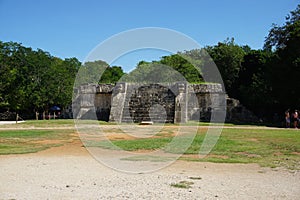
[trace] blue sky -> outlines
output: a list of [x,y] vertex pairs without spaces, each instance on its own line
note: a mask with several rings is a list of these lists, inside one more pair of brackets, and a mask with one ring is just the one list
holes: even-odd
[[[171,29],[181,32],[194,39],[202,46],[213,45],[230,37],[234,37],[236,42],[241,45],[247,44],[252,48],[257,49],[262,48],[264,40],[267,35],[272,23],[283,24],[288,13],[296,8],[300,0],[183,0],[107,0],[103,1],[55,0],[44,1],[36,0],[0,0],[0,40],[20,42],[25,46],[29,46],[35,49],[39,48],[49,52],[53,55],[61,58],[76,57],[82,62],[91,50],[106,39],[123,31],[130,29],[145,27],[159,27]],[[130,55],[124,56],[111,64],[122,65],[127,72],[140,60],[154,60],[168,53],[160,51],[145,51],[143,52],[134,52]]]

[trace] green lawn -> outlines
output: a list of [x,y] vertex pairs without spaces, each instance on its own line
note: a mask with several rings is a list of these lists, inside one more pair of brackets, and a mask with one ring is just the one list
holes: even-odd
[[72,130],[0,130],[0,154],[19,154],[32,153],[47,149],[48,148],[62,145],[70,140],[71,138],[70,134],[75,132]]
[[[53,119],[49,120],[26,120],[26,121],[22,123],[12,124],[1,125],[0,128],[42,128],[61,127],[59,128],[66,127],[75,127],[75,123],[73,119]],[[103,121],[87,120],[79,120],[78,124],[92,124],[109,125],[115,125],[115,123],[107,122]]]
[[[281,166],[291,169],[300,169],[300,131],[281,129],[276,130],[264,129],[245,129],[241,128],[237,129],[228,129],[224,128],[217,143],[209,155],[202,159],[201,159],[194,155],[198,154],[206,132],[206,129],[199,129],[198,133],[195,137],[191,145],[180,159],[192,161],[203,161],[229,163],[257,163],[262,166],[271,167],[277,167]],[[116,140],[110,141],[118,148],[129,151],[144,150],[153,150],[166,147],[173,139],[170,132],[169,136],[166,134],[159,138],[140,139],[132,140]],[[106,142],[98,142],[92,141],[86,145],[89,146],[107,148],[112,148],[116,149]],[[168,148],[164,150],[171,153],[183,153],[175,148]],[[182,137],[182,141],[186,138]]]
[[34,128],[41,128],[58,127],[74,127],[74,120],[72,119],[57,119],[55,120],[27,120],[24,122],[16,124],[11,124],[1,125],[0,128]]
[[[176,154],[180,153],[184,153],[180,159],[191,161],[202,161],[232,163],[257,163],[262,166],[273,167],[284,167],[290,169],[300,169],[300,130],[288,129],[267,129],[255,126],[251,129],[248,127],[239,127],[231,128],[235,126],[231,124],[224,128],[220,137],[217,143],[209,154],[209,155],[201,159],[197,156],[206,133],[207,128],[199,126],[198,132],[189,148],[184,152],[180,152],[180,148],[173,146],[172,148],[168,147],[178,126],[174,125],[170,125],[166,126],[152,138],[138,139],[133,140],[119,139],[108,141],[85,141],[86,146],[106,148],[115,148],[110,145],[111,142],[118,148],[130,151],[163,149],[167,152]],[[0,130],[0,154],[11,154],[36,152],[54,146],[61,145],[71,140],[71,134],[75,132],[74,124],[74,120],[54,120],[36,121],[34,120],[19,124],[0,126],[0,129],[5,127],[12,128],[23,128],[20,130]],[[117,127],[113,127],[106,126],[106,133],[123,134]],[[47,140],[58,141],[51,143],[42,143]],[[183,142],[186,138],[182,135],[179,140]],[[100,124],[113,125],[112,123],[100,122]],[[41,128],[51,128],[46,130]],[[177,146],[180,147],[180,142]],[[53,129],[57,127],[60,129]]]
[[[294,169],[300,169],[300,132],[293,130],[269,130],[263,129],[259,130],[243,129],[223,129],[221,136],[209,156],[201,160],[204,161],[236,163],[257,163],[262,166],[275,167],[283,166],[284,167]],[[198,134],[192,145],[185,154],[197,154],[203,139],[203,134]],[[193,160],[193,158],[185,157],[183,155],[182,159]]]

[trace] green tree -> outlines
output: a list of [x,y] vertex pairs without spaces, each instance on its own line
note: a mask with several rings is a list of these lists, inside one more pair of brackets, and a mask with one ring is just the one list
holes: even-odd
[[71,58],[63,60],[62,60],[58,58],[53,58],[50,67],[49,71],[47,75],[47,82],[44,83],[48,85],[47,91],[48,89],[48,106],[57,105],[58,105],[63,108],[71,104],[72,98],[73,88],[75,77],[80,66],[80,62],[75,58]]
[[10,66],[6,69],[10,70],[7,72],[12,76],[8,82],[6,90],[6,98],[5,98],[8,103],[10,108],[15,111],[20,111],[28,107],[29,103],[27,97],[27,87],[28,73],[30,70],[28,67],[26,60],[26,56],[31,53],[32,49],[21,46],[21,44],[15,43],[9,42],[11,43],[6,43],[7,51],[6,58],[7,64]]
[[119,66],[111,66],[113,67],[108,66],[102,75],[100,80],[99,83],[114,83],[118,82],[125,73],[124,73],[122,68]]
[[272,108],[273,110],[273,106],[274,101],[271,94],[272,89],[270,79],[270,62],[272,57],[272,53],[267,51],[259,50],[252,50],[245,55],[242,63],[238,78],[237,85],[238,90],[237,97],[245,106],[256,113],[260,117],[264,116],[268,113],[273,113]]
[[71,97],[72,95],[75,76],[80,65],[80,62],[75,58],[62,60],[59,58],[54,57],[40,49],[35,51],[30,48],[25,47],[20,44],[11,42],[0,42],[0,73],[1,77],[0,84],[0,102],[1,110],[7,109],[23,113],[23,116],[31,113],[34,117],[34,111],[47,111],[51,105],[59,105],[63,107],[71,103]]
[[139,62],[138,66],[132,71],[127,75],[123,77],[121,81],[127,82],[146,83],[171,83],[179,81],[186,81],[185,77],[180,73],[173,68],[167,65],[163,64],[159,61],[147,62],[141,61],[143,62]]
[[300,99],[299,95],[300,87],[299,83],[300,71],[300,5],[298,5],[296,9],[287,16],[285,24],[281,26],[273,25],[265,42],[264,48],[269,51],[274,51],[274,56],[272,60],[271,82],[273,91],[272,94],[276,102],[273,106],[279,107],[283,110],[289,107],[299,108],[300,103]]
[[92,61],[94,62],[88,61],[90,62],[85,62],[80,68],[78,72],[78,74],[76,78],[76,87],[80,86],[79,85],[87,83],[92,84],[97,84],[100,80],[101,77],[105,71],[109,66],[106,62],[99,60],[97,61]]
[[108,83],[114,83],[118,82],[121,77],[125,74],[123,70],[120,66],[109,66],[106,62],[99,60],[97,60],[97,61],[90,62],[92,61],[86,62],[79,68],[78,74],[76,78],[76,85],[74,86],[78,87],[79,85],[89,83],[89,84]]
[[203,82],[202,76],[198,69],[196,68],[195,63],[201,63],[201,60],[197,60],[192,58],[189,54],[195,53],[193,52],[183,52],[185,53],[177,52],[179,53],[167,56],[163,56],[159,61],[145,62],[147,61],[140,61],[135,69],[126,76],[124,77],[123,81],[136,82],[149,82],[153,83],[157,82],[163,83],[181,81],[187,81],[191,83],[196,83]]
[[161,60],[158,62],[160,63],[167,66],[171,67],[183,76],[188,82],[192,83],[196,83],[203,82],[203,78],[199,71],[197,70],[196,66],[193,65],[185,54],[178,52],[180,53],[168,56],[163,56]]
[[245,54],[246,54],[243,48],[235,43],[233,37],[231,40],[227,39],[227,40],[221,43],[221,42],[214,46],[209,46],[204,49],[209,53],[209,54],[215,63],[218,68],[221,75],[223,79],[226,91],[230,96],[235,97],[236,97],[237,93],[236,81],[237,81],[241,67],[241,64],[243,60]]

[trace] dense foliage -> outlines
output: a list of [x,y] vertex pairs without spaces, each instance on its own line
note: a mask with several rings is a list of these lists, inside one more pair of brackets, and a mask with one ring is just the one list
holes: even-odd
[[[286,18],[286,22],[282,26],[274,25],[269,32],[269,34],[265,41],[264,49],[262,50],[252,51],[245,56],[242,65],[242,71],[239,80],[239,95],[236,97],[240,98],[243,103],[251,108],[259,115],[269,116],[270,117],[276,113],[283,113],[287,108],[295,109],[299,109],[300,105],[300,97],[299,93],[300,89],[299,81],[300,75],[300,5],[298,5],[296,9],[289,14]],[[244,81],[247,79],[248,83]]]
[[125,74],[122,68],[118,66],[109,66],[106,62],[99,60],[91,62],[92,61],[86,62],[84,63],[79,70],[77,76],[75,85],[77,86],[82,84],[89,83],[95,83],[93,84],[102,83],[114,83],[118,82],[121,77]]
[[[22,44],[11,42],[0,42],[0,112],[9,111],[17,112],[26,117],[31,117],[35,116],[35,112],[48,112],[51,107],[55,105],[63,109],[71,104],[75,78],[79,69],[81,70],[80,83],[91,83],[91,80],[96,80],[96,83],[116,83],[124,73],[121,67],[115,66],[111,67],[106,63],[102,61],[88,62],[81,67],[81,63],[75,58],[68,58],[63,60],[59,58],[52,56],[47,52],[40,49],[36,50],[20,45]],[[100,80],[98,79],[102,75]]]
[[147,62],[145,61],[140,61],[135,69],[128,74],[122,77],[121,81],[127,82],[150,83],[169,83],[181,81],[187,81],[191,83],[196,83],[203,82],[203,78],[197,69],[193,65],[193,64],[186,59],[182,55],[178,54],[167,56],[162,57],[162,59],[158,61]]
[[63,59],[51,56],[50,54],[39,49],[35,51],[30,48],[25,47],[20,44],[11,42],[0,42],[0,108],[2,112],[8,110],[20,112],[26,115],[30,113],[48,111],[51,106],[57,105],[63,108],[70,104],[73,90],[74,78],[81,63],[75,58]]
[[[300,4],[296,9],[289,14],[286,18],[286,22],[281,26],[273,25],[265,41],[264,49],[254,50],[247,46],[240,46],[236,44],[233,39],[221,42],[214,46],[208,46],[203,49],[208,53],[217,66],[222,76],[226,91],[230,96],[238,99],[248,108],[256,113],[262,119],[274,120],[274,117],[283,115],[284,111],[289,108],[293,110],[300,108],[300,86],[299,82],[300,74]],[[203,56],[202,50],[195,50],[184,52],[188,55],[197,60],[201,67],[205,69],[206,65],[210,65]]]

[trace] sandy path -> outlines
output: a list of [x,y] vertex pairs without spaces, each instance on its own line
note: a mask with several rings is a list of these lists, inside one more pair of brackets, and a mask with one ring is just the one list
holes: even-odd
[[[0,188],[0,199],[296,199],[300,199],[300,173],[282,169],[276,170],[261,168],[254,164],[249,165],[237,164],[220,164],[178,161],[168,167],[153,173],[143,174],[128,174],[115,171],[102,165],[92,158],[82,146],[79,140],[75,140],[73,143],[69,143],[64,146],[50,149],[35,154],[17,155],[10,155],[0,156],[0,175],[1,179]],[[182,189],[169,186],[173,183],[178,183],[181,181],[190,181],[194,183],[190,189]],[[201,180],[193,180],[189,177],[201,177]]]

